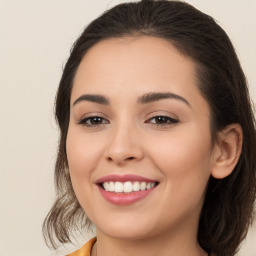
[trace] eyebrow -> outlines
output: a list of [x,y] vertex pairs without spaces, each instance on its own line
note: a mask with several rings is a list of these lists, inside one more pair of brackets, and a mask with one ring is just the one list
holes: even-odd
[[[154,102],[161,100],[168,99],[173,99],[178,100],[183,102],[190,107],[191,107],[190,103],[184,98],[176,94],[169,92],[152,92],[144,94],[138,98],[137,102],[140,104],[146,104]],[[74,101],[73,106],[79,103],[79,102],[86,101],[92,102],[104,105],[110,105],[110,103],[109,99],[102,95],[96,94],[84,94],[82,95]]]
[[73,106],[82,101],[87,101],[96,103],[104,105],[109,105],[110,103],[109,101],[105,96],[92,94],[85,94],[83,95],[82,95],[74,101]]
[[191,107],[190,103],[184,98],[176,94],[169,92],[161,93],[163,92],[153,92],[142,95],[138,99],[138,103],[145,104],[155,102],[160,100],[169,99],[173,99],[181,101],[185,103],[190,107]]

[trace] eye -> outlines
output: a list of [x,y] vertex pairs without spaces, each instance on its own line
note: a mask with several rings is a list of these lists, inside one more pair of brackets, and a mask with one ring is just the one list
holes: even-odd
[[102,117],[98,116],[89,116],[91,117],[87,117],[80,120],[78,124],[89,127],[93,127],[100,126],[100,125],[109,123],[109,121]]
[[163,126],[170,125],[180,122],[176,119],[172,118],[168,116],[155,116],[151,118],[146,121],[148,123],[149,123],[159,126]]

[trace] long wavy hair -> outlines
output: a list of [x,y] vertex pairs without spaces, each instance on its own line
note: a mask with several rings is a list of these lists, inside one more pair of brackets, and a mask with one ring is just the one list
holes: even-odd
[[179,52],[192,59],[197,65],[198,87],[210,106],[211,112],[211,131],[213,142],[217,139],[217,132],[232,123],[239,123],[243,130],[243,141],[242,152],[238,163],[231,175],[223,179],[217,179],[210,177],[207,188],[203,207],[201,212],[198,233],[198,241],[202,248],[219,256],[231,256],[235,254],[246,235],[253,218],[254,206],[256,191],[256,139],[255,122],[252,105],[248,91],[246,79],[230,39],[220,26],[215,22],[213,18],[205,14],[188,4],[180,1],[155,0],[144,0],[137,2],[120,4],[107,11],[88,25],[74,44],[63,71],[56,97],[56,119],[60,129],[60,136],[55,171],[55,181],[57,196],[55,201],[43,224],[43,231],[47,244],[55,249],[59,243],[63,244],[71,241],[73,232],[87,228],[91,223],[78,202],[72,187],[66,155],[66,142],[70,113],[70,99],[74,77],[81,61],[89,49],[101,40],[117,37],[148,35],[162,38],[173,44]]

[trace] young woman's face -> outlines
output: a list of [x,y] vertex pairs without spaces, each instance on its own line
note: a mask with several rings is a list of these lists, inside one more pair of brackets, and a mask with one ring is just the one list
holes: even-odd
[[145,36],[141,37],[108,39],[100,42],[90,49],[83,59],[76,74],[71,97],[70,120],[66,144],[68,161],[72,184],[78,200],[88,216],[95,224],[98,231],[112,237],[136,239],[171,234],[179,230],[180,234],[197,231],[198,221],[207,184],[215,158],[215,148],[212,144],[210,129],[210,113],[208,104],[199,92],[194,62],[181,54],[169,43],[162,39]]

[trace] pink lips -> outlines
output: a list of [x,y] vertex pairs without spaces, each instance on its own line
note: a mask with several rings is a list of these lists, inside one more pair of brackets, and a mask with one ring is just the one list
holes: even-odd
[[129,205],[134,203],[148,196],[156,187],[151,188],[146,190],[133,192],[129,193],[116,193],[104,190],[101,185],[102,183],[111,181],[115,182],[119,181],[120,182],[132,181],[147,182],[157,182],[157,181],[140,176],[134,175],[111,175],[100,178],[96,182],[96,183],[102,196],[109,202],[116,205]]

